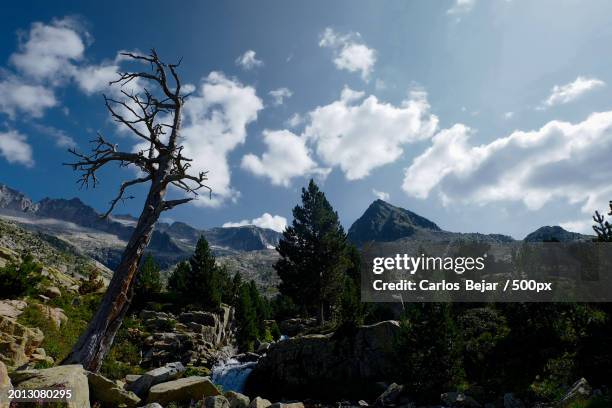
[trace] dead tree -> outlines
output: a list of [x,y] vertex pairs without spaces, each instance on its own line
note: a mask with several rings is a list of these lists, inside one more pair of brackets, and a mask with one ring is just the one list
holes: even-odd
[[[143,148],[136,152],[123,152],[118,150],[117,145],[109,142],[101,134],[93,141],[94,145],[91,154],[83,154],[73,149],[69,151],[78,158],[72,163],[67,163],[76,171],[83,172],[79,182],[83,187],[95,187],[98,181],[96,172],[108,164],[114,163],[122,167],[134,167],[139,175],[121,184],[116,197],[110,202],[110,206],[103,216],[108,217],[118,203],[131,197],[125,196],[128,188],[141,184],[149,184],[149,190],[140,217],[111,280],[108,288],[94,317],[69,354],[62,363],[67,365],[77,363],[94,372],[99,370],[127,311],[131,299],[138,266],[144,251],[149,243],[156,223],[162,212],[193,200],[201,188],[210,189],[203,183],[207,179],[205,171],[195,175],[188,173],[191,159],[184,157],[180,134],[181,126],[181,112],[186,96],[181,93],[181,84],[177,71],[178,64],[164,64],[153,49],[149,55],[122,54],[136,62],[145,64],[150,68],[140,72],[119,73],[119,78],[109,84],[120,88],[120,96],[115,98],[104,96],[105,104],[113,120],[125,126],[135,135],[143,141]],[[173,186],[189,194],[186,198],[165,200],[168,186]],[[141,92],[127,92],[125,86],[128,82],[143,88]]]

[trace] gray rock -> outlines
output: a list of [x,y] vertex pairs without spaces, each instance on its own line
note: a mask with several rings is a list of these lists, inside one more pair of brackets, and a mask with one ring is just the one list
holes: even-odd
[[96,373],[87,372],[90,394],[93,400],[101,402],[106,406],[119,406],[123,405],[127,407],[135,407],[140,403],[141,399],[132,392],[124,390],[124,389],[114,382]]
[[207,397],[204,399],[203,408],[229,408],[230,404],[227,398],[221,395],[216,395],[218,396],[211,396]]
[[230,408],[248,408],[250,401],[249,397],[240,393],[233,391],[226,391],[225,396],[229,402]]
[[171,402],[181,402],[193,400],[200,400],[206,397],[220,395],[219,391],[208,377],[192,376],[158,384],[150,388],[148,396],[148,402],[157,402],[161,404],[167,404]]
[[156,403],[150,403],[146,405],[139,408],[163,408],[160,404]]
[[259,346],[256,351],[257,354],[264,354],[270,347],[270,343],[266,342],[262,342]]
[[264,399],[260,397],[256,397],[249,403],[249,408],[267,408],[271,406],[272,405],[270,401],[266,399]]
[[387,388],[376,400],[375,405],[380,407],[395,404],[398,400],[403,391],[403,386],[395,383],[391,383]]
[[569,404],[579,399],[586,399],[592,394],[592,389],[588,382],[585,378],[581,378],[572,385],[567,393],[563,396],[559,402],[560,405],[564,406]]
[[144,397],[151,387],[157,384],[169,381],[175,379],[186,370],[182,363],[177,362],[167,364],[163,367],[159,367],[144,374],[132,383],[126,386],[126,390],[131,391],[140,397]]
[[10,377],[8,376],[8,372],[5,364],[0,361],[0,407],[9,406],[8,395],[8,391],[12,389],[12,385]]
[[273,404],[268,408],[304,408],[304,404],[301,402],[296,402],[284,403],[278,402]]

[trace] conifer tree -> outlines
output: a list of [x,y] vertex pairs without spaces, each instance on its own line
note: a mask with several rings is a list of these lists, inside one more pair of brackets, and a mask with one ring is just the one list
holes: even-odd
[[189,260],[190,268],[186,278],[186,283],[188,287],[186,295],[189,300],[193,303],[199,304],[207,308],[215,309],[220,305],[222,294],[222,285],[220,268],[216,264],[215,258],[211,251],[207,241],[202,235],[197,242],[195,251],[193,255]]
[[139,306],[144,302],[154,297],[161,292],[162,286],[159,266],[155,262],[152,256],[148,255],[141,266],[136,281],[134,288],[134,297],[132,301],[133,306]]
[[312,179],[307,188],[302,188],[302,205],[296,206],[293,210],[294,221],[285,231],[277,249],[281,257],[274,266],[281,280],[280,292],[289,297],[307,314],[316,316],[321,324],[331,315],[333,309],[338,305],[344,286],[346,272],[351,266],[346,239],[346,235],[333,208]]

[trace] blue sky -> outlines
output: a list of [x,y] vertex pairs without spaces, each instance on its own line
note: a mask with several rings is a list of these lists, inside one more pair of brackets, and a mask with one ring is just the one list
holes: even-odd
[[[561,224],[572,230],[589,231],[592,211],[605,208],[612,195],[610,153],[612,149],[612,50],[612,4],[605,1],[586,1],[450,0],[438,1],[183,2],[174,8],[166,2],[67,2],[13,2],[2,6],[0,49],[0,180],[36,198],[77,196],[102,212],[122,182],[135,174],[127,169],[109,168],[101,175],[102,183],[94,190],[78,190],[76,174],[60,163],[71,160],[66,147],[75,146],[84,151],[97,130],[130,151],[137,141],[111,123],[103,105],[106,78],[126,65],[116,54],[121,50],[144,51],[153,47],[169,62],[182,57],[181,75],[195,90],[187,112],[185,141],[198,169],[208,170],[215,197],[172,210],[164,216],[205,228],[244,220],[278,228],[299,200],[300,189],[311,176],[318,180],[347,228],[377,196],[421,214],[451,231],[507,233],[518,238],[542,225]],[[144,189],[135,189],[136,198],[115,212],[139,214]]]

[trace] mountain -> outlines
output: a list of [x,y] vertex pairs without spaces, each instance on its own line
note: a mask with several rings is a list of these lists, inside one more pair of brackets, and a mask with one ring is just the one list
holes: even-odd
[[592,236],[582,234],[568,231],[559,226],[544,226],[527,235],[524,239],[525,242],[563,242],[586,241],[592,241],[594,237]]
[[442,231],[439,227],[431,221],[408,210],[394,206],[380,199],[373,202],[366,210],[362,216],[353,223],[348,232],[348,239],[352,242],[358,245],[371,241],[382,242],[387,242],[394,241],[398,239],[413,236],[418,230],[435,231]]
[[5,209],[20,212],[31,213],[37,212],[37,207],[32,201],[32,200],[20,192],[12,189],[5,185],[0,184],[0,207]]

